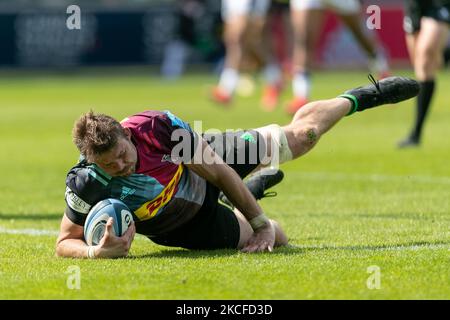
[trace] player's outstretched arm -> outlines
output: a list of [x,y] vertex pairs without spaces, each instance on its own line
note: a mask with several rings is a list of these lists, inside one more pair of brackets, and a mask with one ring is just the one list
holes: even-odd
[[88,247],[84,240],[83,231],[83,227],[74,223],[64,214],[61,223],[60,228],[60,232],[56,242],[56,255],[60,257],[85,258],[89,257],[88,256]]
[[112,217],[108,222],[105,234],[98,246],[94,246],[91,252],[91,256],[89,256],[89,246],[85,243],[83,234],[83,227],[74,223],[65,215],[64,215],[61,223],[60,230],[56,245],[56,255],[60,257],[83,258],[114,258],[127,256],[130,247],[135,235],[135,228],[134,223],[132,223],[125,234],[121,237],[114,236],[111,231],[112,225]]

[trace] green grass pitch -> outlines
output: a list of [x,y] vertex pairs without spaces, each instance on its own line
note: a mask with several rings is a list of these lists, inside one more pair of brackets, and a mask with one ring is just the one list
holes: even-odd
[[[261,201],[267,214],[281,223],[290,238],[291,247],[278,249],[273,253],[247,255],[231,250],[191,252],[183,249],[161,247],[142,237],[136,237],[129,258],[113,260],[80,260],[56,258],[54,252],[56,236],[63,210],[66,172],[77,160],[78,154],[71,141],[71,127],[77,116],[91,108],[118,118],[147,109],[168,109],[186,121],[203,120],[203,129],[251,128],[273,123],[287,123],[289,119],[280,108],[273,113],[263,113],[258,106],[260,89],[251,97],[238,97],[228,111],[215,106],[205,98],[208,87],[217,79],[210,75],[189,75],[176,82],[164,82],[143,68],[46,74],[5,71],[0,72],[0,169],[0,299],[450,299],[450,169],[450,73],[439,74],[438,89],[426,127],[423,146],[419,149],[398,151],[395,147],[396,142],[405,136],[412,123],[414,100],[361,113],[344,119],[323,138],[311,153],[282,167],[286,174],[284,182],[275,188],[279,196]],[[365,72],[319,72],[314,75],[313,99],[331,98],[354,86],[368,83]],[[79,288],[73,289],[73,266],[80,272]],[[396,74],[411,76],[410,71],[399,70]],[[287,89],[284,102],[291,96]]]

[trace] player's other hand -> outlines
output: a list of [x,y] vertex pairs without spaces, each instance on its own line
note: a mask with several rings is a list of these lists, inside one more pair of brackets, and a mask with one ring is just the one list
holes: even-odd
[[127,256],[136,232],[135,225],[133,221],[126,232],[120,237],[115,236],[113,229],[113,219],[111,216],[107,221],[105,233],[103,237],[95,250],[96,257],[101,258],[114,258],[125,257]]
[[247,253],[259,252],[263,252],[268,251],[272,253],[275,242],[275,228],[270,220],[267,225],[256,230],[248,241],[247,243],[241,251]]

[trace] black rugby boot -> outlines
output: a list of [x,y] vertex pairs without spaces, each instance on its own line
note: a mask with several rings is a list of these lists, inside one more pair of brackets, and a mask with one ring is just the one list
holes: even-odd
[[[256,200],[259,200],[266,197],[273,197],[278,194],[275,192],[266,192],[266,190],[276,185],[281,182],[284,177],[284,174],[280,169],[267,168],[261,170],[250,177],[244,182],[247,187],[254,196]],[[232,204],[222,191],[221,193],[220,191],[219,200],[231,207],[235,207]]]
[[358,87],[347,91],[342,95],[338,96],[349,99],[352,102],[353,106],[348,115],[349,115],[357,111],[362,111],[371,108],[386,104],[394,104],[417,96],[420,90],[420,85],[416,80],[409,78],[396,76],[385,78],[379,81],[375,80],[371,74],[368,78],[373,83],[362,87]]

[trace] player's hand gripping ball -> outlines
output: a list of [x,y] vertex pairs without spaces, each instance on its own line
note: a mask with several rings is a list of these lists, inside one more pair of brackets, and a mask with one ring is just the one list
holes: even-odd
[[97,245],[104,235],[107,221],[111,216],[113,219],[113,230],[116,236],[120,237],[124,234],[133,221],[133,218],[129,208],[120,200],[109,198],[111,199],[106,199],[99,202],[91,209],[87,217],[84,227],[84,234],[85,240],[88,245]]

